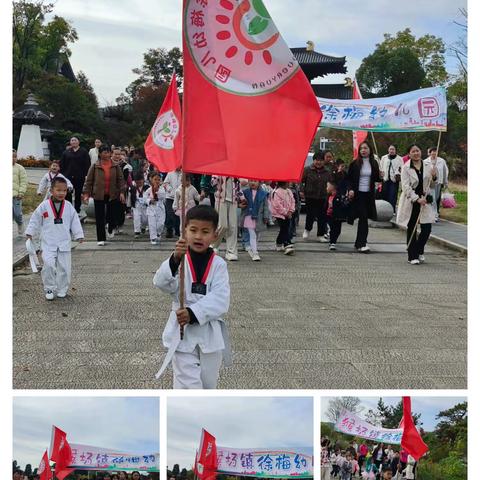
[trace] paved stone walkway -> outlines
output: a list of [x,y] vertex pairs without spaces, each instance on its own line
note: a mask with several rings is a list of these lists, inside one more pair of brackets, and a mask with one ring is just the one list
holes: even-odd
[[[353,252],[354,229],[345,225],[337,252],[329,252],[326,244],[298,239],[296,256],[288,257],[272,250],[277,229],[269,230],[260,242],[261,262],[253,263],[245,252],[240,254],[240,261],[229,264],[232,293],[231,308],[227,319],[234,349],[234,365],[221,371],[220,388],[304,388],[333,389],[342,388],[443,389],[467,387],[467,261],[465,257],[433,243],[428,244],[426,264],[412,267],[406,260],[404,232],[394,229],[372,229],[369,238],[372,254],[364,255]],[[152,277],[159,265],[172,251],[173,241],[152,247],[146,237],[136,241],[131,236],[131,221],[127,221],[125,233],[103,248],[96,245],[93,224],[85,225],[88,241],[74,249],[73,256],[74,276],[69,297],[51,302],[44,301],[40,276],[25,270],[18,270],[14,277],[13,388],[171,388],[171,371],[159,381],[153,379],[165,352],[161,344],[161,336],[170,306],[168,296],[152,287]]]

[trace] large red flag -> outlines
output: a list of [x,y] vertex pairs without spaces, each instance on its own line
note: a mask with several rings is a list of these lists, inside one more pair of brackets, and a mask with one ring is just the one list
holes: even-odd
[[183,113],[184,117],[184,152],[183,165],[184,171],[260,179],[295,181],[300,179],[308,152],[321,117],[320,109],[312,88],[291,51],[279,33],[262,0],[184,0],[183,37],[184,75]]
[[41,460],[41,461],[37,470],[37,474],[40,476],[40,480],[49,480],[53,479],[53,474],[50,467],[47,451],[45,451]]
[[56,426],[52,426],[52,439],[50,449],[50,458],[55,464],[55,476],[58,480],[62,480],[75,470],[67,467],[71,464],[72,456],[71,448],[67,440],[67,434]]
[[[358,155],[358,149],[361,143],[367,139],[368,133],[367,131],[357,130],[352,131],[353,137],[353,159],[356,159]],[[360,91],[356,80],[354,80],[353,85],[353,99],[361,99],[363,98]]]
[[400,423],[403,428],[403,433],[401,443],[403,449],[418,461],[428,450],[428,446],[423,441],[413,421],[411,410],[411,397],[403,397],[403,417]]
[[197,477],[201,480],[215,480],[216,476],[216,471],[218,467],[217,457],[216,438],[204,429],[202,429],[200,444],[196,463]]
[[174,72],[164,101],[160,109],[155,122],[148,136],[144,146],[147,159],[151,163],[161,172],[169,172],[175,170],[181,165],[182,153],[182,136],[181,132],[182,116],[179,96],[177,86],[176,76]]

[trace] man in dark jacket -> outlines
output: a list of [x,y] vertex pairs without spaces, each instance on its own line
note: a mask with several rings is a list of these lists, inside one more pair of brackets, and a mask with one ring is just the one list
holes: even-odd
[[306,210],[306,220],[303,238],[307,239],[315,221],[317,221],[317,236],[322,243],[328,241],[324,236],[327,230],[326,206],[327,198],[327,183],[331,176],[330,171],[325,168],[325,162],[323,152],[316,152],[313,157],[313,165],[305,167],[301,183],[301,194],[305,198]]
[[[74,202],[75,209],[79,214],[81,205],[83,188],[86,176],[91,164],[90,157],[86,149],[80,147],[80,143],[77,137],[72,137],[70,140],[70,148],[69,148],[63,152],[60,162],[60,170],[63,175],[70,180],[74,188],[74,193],[75,197]],[[72,195],[70,192],[67,196],[67,200],[72,201]]]

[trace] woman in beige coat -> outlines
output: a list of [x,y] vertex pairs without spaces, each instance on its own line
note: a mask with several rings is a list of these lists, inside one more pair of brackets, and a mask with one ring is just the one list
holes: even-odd
[[[401,177],[402,192],[400,198],[397,214],[397,223],[407,229],[408,260],[413,266],[425,262],[424,249],[431,232],[432,224],[435,220],[435,210],[432,197],[429,193],[430,189],[435,185],[437,178],[437,173],[436,169],[432,164],[429,159],[422,160],[422,153],[420,147],[414,144],[408,148],[409,159],[402,168]],[[420,233],[417,238],[417,219],[420,226]]]

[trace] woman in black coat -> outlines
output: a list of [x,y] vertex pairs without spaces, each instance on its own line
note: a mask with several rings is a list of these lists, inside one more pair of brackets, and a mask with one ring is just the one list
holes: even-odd
[[348,195],[351,201],[351,211],[348,219],[348,223],[353,224],[354,220],[358,217],[357,237],[356,235],[355,248],[362,253],[368,253],[370,249],[367,244],[368,232],[368,219],[377,220],[377,215],[375,201],[375,183],[380,181],[379,165],[373,154],[373,150],[368,142],[362,142],[359,147],[357,158],[350,163],[347,175]]

